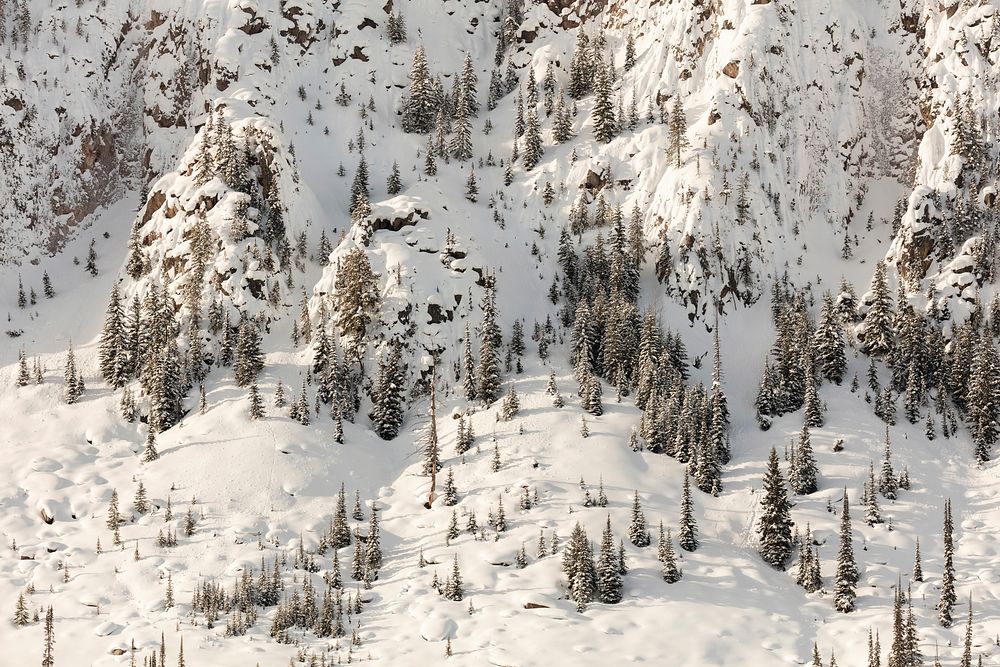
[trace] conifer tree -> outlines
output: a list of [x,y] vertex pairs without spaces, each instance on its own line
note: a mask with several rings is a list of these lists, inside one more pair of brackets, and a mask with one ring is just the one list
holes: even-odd
[[[582,526],[577,522],[571,534],[570,539],[563,552],[563,571],[567,578],[570,598],[576,603],[578,611],[582,612],[593,598],[597,588],[597,573],[590,543]],[[551,552],[555,553],[554,547]]]
[[617,120],[613,103],[611,97],[611,82],[605,67],[600,66],[595,69],[594,84],[595,99],[591,117],[593,122],[595,139],[601,143],[608,143],[617,133]]
[[685,117],[683,105],[680,99],[680,93],[675,93],[667,130],[668,137],[668,154],[674,159],[676,168],[681,167],[681,157],[684,149],[688,147],[689,143],[686,135],[687,131],[687,122]]
[[27,625],[29,621],[29,617],[24,595],[23,591],[19,593],[15,608],[13,619],[14,624],[18,627],[23,627]]
[[147,438],[143,452],[142,463],[150,463],[158,459],[159,455],[156,447],[155,438],[155,432],[151,427],[147,432]]
[[854,608],[856,595],[855,588],[859,579],[859,575],[854,557],[851,529],[850,512],[848,494],[845,487],[841,519],[840,538],[840,544],[835,582],[834,605],[837,610],[844,613],[852,612]]
[[644,547],[649,546],[651,539],[647,529],[645,516],[642,511],[637,489],[634,493],[631,514],[631,518],[628,533],[628,537],[633,544],[638,547]]
[[891,448],[889,436],[889,430],[887,425],[886,430],[884,452],[879,481],[879,492],[886,498],[890,500],[896,499],[896,494],[898,486],[898,481],[891,462]]
[[398,163],[394,160],[390,175],[387,180],[386,189],[389,195],[394,196],[400,193],[402,189],[401,177]]
[[44,622],[44,640],[41,667],[55,667],[54,656],[54,645],[55,641],[54,634],[54,619],[53,608],[50,604],[46,611]]
[[941,587],[941,595],[938,605],[939,623],[944,627],[949,627],[952,622],[952,609],[957,600],[955,588],[954,549],[953,540],[953,529],[950,498],[945,500],[943,537],[944,547],[944,563]]
[[818,489],[817,482],[818,471],[811,444],[809,425],[805,424],[802,429],[796,450],[795,467],[795,474],[792,480],[792,489],[794,493],[804,495],[812,494]]
[[254,379],[250,385],[249,396],[249,416],[251,420],[257,420],[262,419],[265,415],[263,400],[258,389],[256,379]]
[[597,574],[597,590],[600,601],[607,604],[616,604],[622,600],[622,582],[616,550],[613,539],[609,514],[606,521],[606,525],[602,536],[600,552],[596,566]]
[[252,323],[250,319],[244,316],[239,323],[233,366],[234,378],[238,386],[246,387],[253,383],[257,375],[263,367],[263,357],[261,349],[261,338],[260,333],[256,325]]
[[474,167],[470,167],[468,178],[466,182],[465,194],[465,198],[469,201],[473,203],[477,202],[479,191],[477,181],[475,175]]
[[689,478],[689,474],[686,472],[684,477],[679,528],[679,546],[686,551],[693,552],[698,548],[699,544],[697,538],[697,524],[694,516],[693,505],[690,489]]
[[760,553],[763,559],[773,567],[783,569],[792,549],[792,524],[784,480],[781,474],[776,451],[772,446],[763,482],[763,497],[760,502],[761,514],[757,529],[760,539]]
[[923,577],[922,566],[920,550],[919,537],[916,539],[914,561],[912,572],[912,580],[918,582],[923,582]]
[[373,407],[370,415],[375,432],[385,441],[395,438],[403,421],[403,389],[402,382],[403,372],[401,358],[401,345],[394,341],[382,355],[372,391]]
[[543,153],[540,125],[535,108],[529,107],[526,115],[524,139],[525,143],[525,147],[522,156],[522,165],[526,171],[531,171],[537,165],[541,158]]
[[336,324],[339,333],[345,340],[345,351],[347,355],[359,361],[364,350],[368,328],[375,319],[381,300],[379,289],[378,276],[374,273],[367,255],[362,248],[353,248],[341,258],[336,274],[333,302],[336,313]]
[[425,53],[422,44],[417,46],[413,59],[409,76],[410,82],[409,93],[404,102],[402,112],[402,127],[405,132],[416,133],[426,133],[431,130],[438,107],[434,86],[429,70]]
[[866,353],[875,356],[887,354],[893,349],[893,306],[892,297],[887,283],[886,268],[884,263],[881,259],[876,266],[870,290],[870,303],[864,317],[863,334],[863,348]]
[[69,404],[73,404],[78,400],[81,393],[77,379],[78,375],[75,362],[75,356],[73,348],[72,341],[70,341],[66,356],[64,375],[65,386],[64,389],[64,400]]

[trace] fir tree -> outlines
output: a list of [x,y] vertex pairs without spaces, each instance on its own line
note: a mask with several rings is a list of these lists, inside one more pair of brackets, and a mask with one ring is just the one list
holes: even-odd
[[818,489],[817,482],[817,467],[812,448],[808,424],[805,424],[801,431],[796,451],[794,479],[792,481],[792,489],[794,493],[804,495],[812,494]]
[[941,595],[937,608],[939,616],[939,623],[944,627],[949,627],[952,622],[952,610],[957,600],[955,588],[954,549],[953,538],[953,529],[950,498],[945,500],[943,537],[944,547],[944,563],[941,587]]
[[592,119],[595,139],[601,143],[608,143],[617,133],[617,121],[614,107],[611,97],[611,83],[606,68],[602,66],[597,66],[594,78],[594,85],[595,99],[592,114]]
[[633,544],[638,547],[644,547],[649,546],[651,539],[646,527],[646,520],[642,511],[638,491],[635,491],[632,505],[630,525],[628,531],[628,537]]
[[405,132],[416,133],[426,133],[431,130],[438,107],[434,85],[432,81],[424,50],[422,45],[418,45],[414,55],[409,76],[410,80],[409,94],[404,101],[402,112],[402,127]]
[[682,103],[680,99],[680,93],[675,94],[667,130],[668,153],[673,159],[677,168],[681,167],[681,157],[684,149],[688,147],[689,143],[686,136],[687,130],[687,124]]
[[792,524],[784,480],[781,474],[776,450],[772,447],[769,457],[768,467],[763,480],[763,497],[761,501],[761,514],[757,529],[760,539],[760,553],[763,559],[773,567],[783,569],[792,549]]
[[255,378],[250,385],[249,396],[249,416],[251,420],[257,420],[262,419],[265,415],[264,405]]
[[834,605],[837,610],[844,613],[852,612],[854,608],[856,595],[855,588],[860,577],[855,563],[851,530],[850,512],[848,494],[845,487],[844,493],[840,533],[840,543],[835,582]]
[[606,525],[602,535],[601,548],[596,567],[597,581],[597,591],[600,601],[607,604],[616,604],[622,600],[622,582],[619,562],[612,535],[609,515],[606,521]]
[[868,310],[864,316],[863,335],[863,350],[874,357],[889,353],[892,349],[893,343],[893,305],[892,298],[887,281],[885,263],[880,260],[876,265],[875,272],[872,280]]
[[686,551],[693,552],[698,548],[699,544],[697,537],[697,526],[694,514],[693,501],[691,496],[689,480],[689,474],[685,473],[683,487],[681,506],[681,514],[679,526],[679,546]]

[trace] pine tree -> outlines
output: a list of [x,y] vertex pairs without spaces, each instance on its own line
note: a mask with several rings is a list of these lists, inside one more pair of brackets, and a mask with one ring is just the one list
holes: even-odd
[[595,99],[591,117],[593,122],[595,139],[601,143],[608,143],[617,133],[617,121],[614,106],[611,97],[611,83],[606,68],[598,65],[594,77],[594,85]]
[[453,506],[457,504],[458,500],[458,492],[454,480],[454,470],[449,466],[444,486],[443,495],[443,504],[446,506]]
[[884,262],[880,260],[876,265],[869,295],[866,295],[866,301],[870,301],[867,311],[864,316],[863,335],[863,348],[866,353],[875,356],[887,354],[893,349],[893,306],[892,297],[887,283],[886,268]]
[[256,379],[254,379],[250,385],[249,396],[249,416],[251,420],[258,420],[263,418],[265,414],[263,401],[257,386]]
[[968,606],[968,614],[963,643],[963,653],[958,667],[972,667],[972,628],[973,620],[972,599],[970,594]]
[[403,404],[403,388],[402,384],[403,372],[401,357],[401,345],[395,341],[382,356],[372,390],[373,407],[370,415],[375,432],[384,440],[390,440],[396,437],[404,419]]
[[681,507],[681,514],[679,526],[679,546],[686,551],[693,552],[698,548],[699,544],[697,538],[697,526],[694,514],[693,503],[690,490],[689,478],[689,474],[685,472],[683,487]]
[[414,133],[426,133],[431,130],[438,107],[434,84],[431,77],[422,43],[416,47],[409,76],[410,80],[409,94],[404,101],[402,112],[402,127],[405,132]]
[[256,325],[248,318],[244,316],[241,320],[238,329],[233,368],[234,378],[238,386],[246,387],[253,383],[257,375],[263,367],[263,357],[261,349],[261,335]]
[[628,530],[628,537],[633,544],[638,547],[644,547],[649,546],[651,539],[646,527],[646,520],[641,508],[640,498],[637,491],[635,491],[632,506],[630,524]]
[[397,162],[394,160],[390,175],[387,180],[386,186],[387,194],[394,196],[400,193],[402,189],[402,185],[399,167]]
[[470,202],[475,203],[478,198],[479,191],[475,175],[474,167],[470,167],[468,178],[466,182],[465,197]]
[[46,611],[44,623],[44,646],[41,667],[55,667],[54,656],[54,645],[55,641],[54,634],[54,616],[51,604]]
[[818,471],[811,444],[808,424],[804,424],[797,445],[795,463],[795,474],[792,483],[792,489],[794,493],[804,495],[812,494],[818,489],[817,482]]
[[460,90],[455,111],[453,131],[449,149],[452,157],[460,162],[470,160],[473,156],[472,131],[467,96]]
[[780,470],[776,450],[772,447],[769,457],[768,467],[763,480],[763,497],[761,501],[761,515],[757,529],[760,539],[760,553],[763,559],[773,567],[783,569],[792,549],[792,522],[790,516],[790,508],[786,494],[785,483]]
[[914,562],[912,572],[912,580],[918,582],[923,582],[923,576],[919,540],[919,536],[916,540]]
[[364,350],[368,328],[375,319],[381,301],[378,278],[372,268],[367,254],[360,248],[354,248],[341,258],[336,274],[333,298],[338,333],[345,339],[345,351],[347,355],[359,361]]
[[24,592],[19,592],[18,598],[16,604],[13,619],[14,624],[18,627],[23,627],[27,625],[29,621],[29,617],[24,595]]
[[133,501],[133,507],[136,512],[143,515],[149,511],[150,507],[143,481],[139,480],[134,500]]
[[[578,611],[582,612],[593,598],[597,588],[597,573],[590,543],[584,530],[578,522],[572,531],[570,539],[563,553],[563,571],[567,578],[570,597],[575,601]],[[551,550],[555,554],[555,547]]]
[[955,589],[955,578],[953,532],[950,498],[945,500],[943,537],[944,547],[944,563],[941,587],[941,596],[938,603],[939,623],[944,627],[949,627],[952,622],[952,609],[957,600]]
[[607,604],[616,604],[622,600],[622,582],[617,555],[611,530],[610,514],[606,521],[606,525],[602,536],[600,552],[596,566],[597,574],[597,591],[600,601]]
[[156,447],[155,438],[155,432],[151,427],[147,433],[147,439],[144,447],[142,461],[144,463],[150,463],[158,459],[159,455]]
[[879,481],[879,492],[886,498],[890,500],[896,499],[896,494],[898,486],[898,481],[892,466],[891,457],[891,448],[889,436],[889,430],[887,425],[886,430],[884,452]]
[[1000,362],[991,336],[984,332],[981,336],[974,354],[965,402],[967,407],[967,416],[972,434],[976,458],[979,464],[989,460],[991,449],[998,437],[998,420],[1000,420]]
[[841,519],[840,538],[840,544],[836,574],[834,597],[834,605],[837,610],[844,613],[852,612],[854,608],[856,595],[855,588],[860,577],[855,562],[853,548],[848,494],[845,487]]
[[677,168],[681,167],[681,157],[684,149],[688,147],[689,143],[686,135],[687,131],[687,124],[682,103],[680,99],[680,95],[678,92],[674,97],[673,105],[670,116],[667,130],[668,150],[668,154],[673,157]]
[[51,280],[47,271],[44,271],[42,279],[43,283],[43,292],[46,298],[50,299],[54,297],[55,295]]
[[863,503],[865,507],[865,520],[868,526],[873,526],[882,522],[881,514],[878,503],[878,497],[873,465],[870,461],[870,468],[868,481],[865,483]]
[[64,400],[69,404],[75,403],[79,398],[81,392],[78,382],[78,375],[75,362],[75,356],[73,348],[72,341],[70,341],[66,356],[64,375],[65,386],[64,391]]
[[543,153],[540,126],[536,111],[533,107],[529,107],[526,118],[524,139],[525,143],[525,147],[522,156],[522,165],[526,171],[531,171],[539,162]]

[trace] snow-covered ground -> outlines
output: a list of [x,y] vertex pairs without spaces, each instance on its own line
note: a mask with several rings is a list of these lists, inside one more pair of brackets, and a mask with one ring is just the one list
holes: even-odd
[[[516,92],[473,121],[475,162],[439,161],[436,177],[422,174],[426,136],[401,133],[397,114],[414,51],[422,43],[447,92],[466,52],[474,59],[483,103],[493,65],[496,2],[413,0],[395,3],[407,18],[409,38],[397,46],[384,39],[384,9],[364,0],[196,3],[189,7],[108,0],[103,9],[27,3],[40,25],[70,24],[60,41],[72,63],[38,31],[26,53],[0,57],[11,73],[20,61],[30,81],[63,63],[58,83],[33,88],[9,75],[1,97],[39,107],[33,120],[14,104],[0,105],[0,127],[15,127],[17,165],[40,164],[50,143],[66,142],[51,168],[1,180],[4,209],[0,273],[0,312],[9,313],[0,344],[0,665],[39,662],[43,625],[11,623],[18,594],[25,591],[29,611],[55,609],[56,665],[128,665],[132,641],[143,659],[167,641],[167,665],[176,664],[181,637],[187,665],[281,665],[310,656],[398,665],[443,663],[449,637],[455,664],[533,665],[574,664],[780,665],[808,663],[814,641],[842,665],[865,664],[869,628],[889,647],[895,586],[907,586],[919,538],[925,581],[911,585],[922,654],[947,666],[960,664],[965,600],[974,599],[973,654],[999,665],[1000,485],[993,462],[976,469],[968,433],[927,441],[922,423],[892,426],[894,465],[908,468],[912,487],[881,507],[890,523],[865,526],[860,499],[870,463],[881,459],[885,428],[848,379],[865,380],[868,358],[850,348],[847,383],[820,388],[827,421],[811,435],[820,471],[819,492],[794,499],[792,517],[800,531],[810,525],[822,562],[824,590],[810,595],[758,557],[756,532],[761,482],[770,447],[782,450],[801,430],[802,411],[779,418],[763,433],[752,414],[761,371],[774,337],[767,291],[783,274],[818,298],[846,277],[863,294],[877,259],[897,257],[913,244],[923,187],[951,193],[956,172],[945,149],[954,133],[947,114],[961,89],[973,84],[993,141],[997,39],[984,50],[950,53],[959,33],[985,44],[999,11],[899,8],[860,2],[771,3],[638,2],[594,17],[599,3],[571,3],[592,31],[601,19],[621,78],[616,90],[625,105],[635,98],[641,121],[606,145],[593,140],[590,96],[578,101],[572,142],[553,144],[551,119],[543,119],[544,156],[505,187],[503,167],[479,163],[511,159]],[[465,325],[478,326],[483,272],[495,271],[502,331],[558,317],[547,293],[555,275],[559,234],[588,177],[609,177],[601,195],[628,214],[637,205],[649,251],[639,301],[685,339],[695,381],[711,382],[710,295],[726,285],[725,272],[746,256],[755,279],[750,306],[726,298],[720,333],[732,452],[718,497],[693,491],[701,548],[679,552],[682,580],[663,582],[655,546],[658,523],[677,532],[684,466],[668,456],[630,450],[627,438],[642,414],[605,384],[603,416],[588,416],[585,439],[565,329],[544,363],[529,340],[524,373],[503,375],[520,395],[521,411],[511,422],[497,421],[496,409],[466,403],[452,373],[441,373],[437,424],[445,469],[453,471],[460,502],[423,508],[430,480],[421,474],[428,399],[413,401],[398,439],[376,438],[363,413],[338,445],[326,409],[306,428],[272,404],[277,383],[294,399],[312,361],[312,348],[290,341],[303,293],[315,324],[336,275],[315,256],[321,230],[332,240],[334,261],[357,245],[347,211],[363,125],[375,218],[414,215],[399,231],[378,230],[365,250],[380,279],[379,339],[408,333],[412,380],[435,349],[445,369],[460,358]],[[113,283],[131,298],[158,280],[180,294],[199,208],[207,210],[227,305],[266,313],[265,368],[258,380],[269,416],[250,422],[247,397],[227,369],[214,369],[205,382],[207,411],[199,413],[197,388],[186,398],[184,420],[158,437],[159,461],[139,463],[146,427],[120,418],[119,395],[99,378],[97,342]],[[271,639],[272,605],[243,636],[226,637],[226,613],[210,628],[191,608],[195,588],[213,582],[231,589],[241,575],[319,545],[341,486],[365,504],[361,533],[373,508],[380,514],[384,566],[370,591],[350,578],[351,546],[338,554],[348,593],[364,598],[364,611],[350,618],[361,645],[292,631],[293,646]],[[288,274],[243,265],[249,245],[228,232],[236,194],[218,178],[197,187],[193,174],[207,106],[221,107],[238,136],[253,128],[268,135],[267,164],[281,192],[290,240],[305,232],[311,256]],[[142,202],[130,176],[76,168],[93,123],[120,111],[106,88],[126,85],[125,63],[140,62],[150,81],[140,81],[149,192]],[[561,554],[536,557],[539,535],[564,545],[577,521],[595,543],[609,515],[616,539],[625,538],[628,567],[621,604],[593,603],[581,614],[567,597]],[[564,87],[579,19],[530,2],[511,57],[524,83],[530,65],[539,81],[552,61]],[[82,218],[44,215],[30,228],[16,205],[47,179],[70,190],[78,179],[107,179],[102,197],[87,186]],[[855,612],[838,614],[831,603],[843,490],[852,498],[854,546],[861,575]],[[958,598],[953,628],[937,625],[944,502],[949,497],[955,514]],[[646,108],[682,95],[691,146],[680,168],[666,154],[667,127],[646,121]],[[964,314],[961,298],[989,300],[991,284],[954,286],[968,261],[932,264],[917,294],[934,284]],[[126,275],[128,233],[138,217],[153,271],[136,282]],[[77,404],[63,402],[63,363],[71,341],[88,388]],[[634,548],[625,535],[635,491],[653,534],[653,547]],[[473,511],[481,526],[502,499],[510,529],[478,539],[463,529]],[[466,599],[447,601],[430,587],[435,574],[443,582],[458,556]],[[44,367],[44,383],[15,387],[19,351]],[[457,414],[469,411],[477,438],[465,457],[455,454]],[[316,573],[284,571],[287,592],[309,575],[321,596],[332,559],[327,550]],[[119,550],[105,522],[115,489],[126,518]],[[662,243],[674,257],[668,294],[652,267]],[[254,302],[246,279],[260,277],[279,291],[276,303]],[[917,188],[896,239],[890,225],[897,200],[913,191],[912,166]],[[734,222],[739,181],[745,176],[751,223]],[[141,516],[130,509],[140,480],[155,509]],[[636,35],[637,64],[620,71],[627,31]],[[400,166],[403,192],[390,198],[384,184],[394,162]],[[567,404],[557,409],[544,389],[551,369]],[[465,182],[473,164],[481,193],[476,203],[464,198]],[[37,304],[17,308],[17,281],[37,293]],[[606,509],[582,505],[600,484],[609,498]],[[681,251],[701,246],[713,253],[706,266]],[[157,547],[157,534],[177,530],[178,546]],[[442,262],[449,231],[462,258]],[[193,536],[180,534],[187,510],[199,518]],[[93,238],[99,275],[82,268]],[[445,539],[453,509],[463,530],[458,539]],[[840,257],[845,230],[856,240],[850,261]],[[524,487],[540,499],[529,511],[518,509]],[[944,119],[921,142],[925,113]],[[89,73],[104,58],[106,84],[94,85]],[[50,275],[56,295],[43,296],[42,273]],[[551,206],[540,201],[546,182],[556,190]],[[177,605],[163,608],[168,576]],[[352,97],[347,107],[336,103],[342,82]],[[916,77],[943,83],[917,93]],[[513,565],[523,543],[529,564]],[[72,124],[90,128],[78,142]],[[502,469],[490,471],[495,446]],[[72,34],[79,13],[85,35]]]

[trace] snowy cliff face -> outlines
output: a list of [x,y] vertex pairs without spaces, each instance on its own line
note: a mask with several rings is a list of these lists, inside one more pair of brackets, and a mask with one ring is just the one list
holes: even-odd
[[1000,16],[993,5],[953,2],[925,8],[919,20],[923,38],[923,57],[920,66],[918,106],[927,129],[919,145],[919,156],[913,187],[903,206],[899,232],[888,255],[911,291],[923,292],[937,309],[961,321],[979,300],[985,303],[991,291],[982,294],[980,289],[993,283],[997,212],[996,192],[998,117],[997,75],[1000,64]]
[[[449,1],[429,12],[407,11],[408,39],[392,46],[384,34],[394,3],[235,2],[179,7],[157,2],[112,2],[53,8],[31,3],[6,10],[4,27],[12,48],[4,59],[3,98],[4,259],[18,261],[58,248],[92,212],[138,189],[147,194],[138,214],[150,268],[185,252],[177,247],[196,209],[204,215],[231,263],[247,264],[225,234],[233,204],[224,191],[197,195],[188,184],[205,115],[220,109],[228,125],[256,127],[283,164],[276,197],[282,204],[290,243],[303,231],[314,245],[320,229],[334,239],[347,230],[350,184],[359,152],[344,154],[361,106],[372,100],[366,150],[376,203],[393,160],[399,162],[406,188],[420,178],[422,137],[400,133],[398,112],[415,46],[426,47],[431,71],[449,89],[466,53],[471,54],[484,104],[499,28],[513,34],[509,54],[523,85],[529,64],[540,82],[552,63],[557,87],[566,87],[578,30],[603,34],[620,75],[614,86],[616,104],[628,115],[634,102],[639,122],[606,145],[593,141],[589,96],[577,102],[573,141],[551,146],[549,121],[539,104],[546,149],[540,164],[526,173],[515,164],[508,205],[523,208],[528,194],[552,182],[558,196],[545,212],[556,231],[581,192],[589,205],[599,193],[612,206],[641,209],[647,242],[671,250],[667,291],[701,318],[711,301],[751,303],[783,273],[802,285],[868,236],[886,237],[888,225],[900,229],[890,254],[915,290],[918,275],[939,285],[958,284],[990,215],[994,190],[955,151],[963,102],[971,106],[982,165],[990,162],[996,123],[993,74],[997,41],[993,9],[960,5],[918,7],[917,3],[763,2],[686,0],[674,2],[553,1],[526,6],[521,24],[510,27],[502,3]],[[475,121],[475,156],[509,159],[517,94],[508,94]],[[668,130],[655,121],[678,95],[684,107],[690,147],[678,163],[664,152]],[[442,241],[448,228],[460,238],[464,198],[439,176],[449,213],[429,222]],[[261,275],[247,279],[242,268],[228,277],[258,300],[272,288]],[[635,36],[635,66],[622,72],[626,36]],[[484,199],[499,180],[498,169],[481,174]],[[520,235],[515,223],[498,236],[507,245]],[[183,263],[171,262],[166,273],[183,271]],[[159,229],[165,217],[176,234]],[[480,133],[487,117],[495,131]]]

